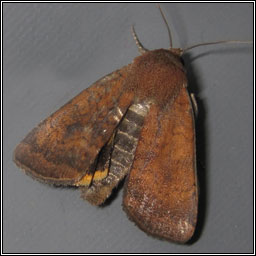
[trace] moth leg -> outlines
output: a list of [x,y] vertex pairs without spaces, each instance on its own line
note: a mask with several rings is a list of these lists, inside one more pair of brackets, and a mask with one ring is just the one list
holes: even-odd
[[110,196],[112,191],[127,174],[131,167],[133,162],[138,141],[143,123],[149,107],[148,104],[133,104],[129,109],[117,129],[114,139],[114,143],[110,158],[108,173],[107,177],[101,180],[93,179],[92,184],[88,189],[84,188],[81,188],[82,198],[88,201],[94,205],[100,205]]
[[196,99],[194,93],[191,93],[190,96],[192,103],[193,108],[195,116],[196,118],[198,115],[198,107]]

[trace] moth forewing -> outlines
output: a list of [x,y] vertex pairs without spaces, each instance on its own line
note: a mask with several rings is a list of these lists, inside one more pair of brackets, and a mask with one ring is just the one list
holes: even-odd
[[87,89],[83,91],[62,107],[42,122],[28,134],[25,138],[16,148],[14,152],[14,159],[15,163],[33,177],[47,183],[63,185],[74,185],[81,180],[92,167],[101,149],[109,140],[121,119],[120,112],[125,113],[132,101],[132,93],[128,93],[124,94],[124,85],[129,67],[125,67],[104,77]]

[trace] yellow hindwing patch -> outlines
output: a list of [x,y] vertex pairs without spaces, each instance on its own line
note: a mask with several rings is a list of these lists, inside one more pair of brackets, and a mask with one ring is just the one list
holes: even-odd
[[96,170],[93,177],[93,181],[98,181],[103,179],[107,177],[108,173],[108,168],[107,168],[103,170]]

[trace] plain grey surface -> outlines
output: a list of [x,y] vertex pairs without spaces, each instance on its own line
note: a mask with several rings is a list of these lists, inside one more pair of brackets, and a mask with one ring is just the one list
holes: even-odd
[[[140,39],[147,49],[169,48],[168,36],[165,26],[158,10],[154,4],[145,4],[126,3],[122,4],[54,3],[3,3],[3,10],[3,144],[3,252],[8,253],[58,253],[121,252],[197,253],[252,252],[253,246],[253,47],[246,45],[231,45],[204,47],[192,50],[185,58],[190,83],[188,89],[196,94],[199,110],[197,125],[198,154],[199,164],[198,171],[201,193],[199,223],[193,243],[186,245],[179,245],[149,237],[128,220],[122,209],[122,188],[109,206],[101,208],[91,206],[80,198],[79,190],[68,188],[56,188],[39,183],[24,174],[12,161],[12,153],[16,144],[37,124],[99,78],[131,62],[138,54],[135,44],[130,32],[130,27],[134,23]],[[235,4],[181,4],[164,3],[162,8],[171,27],[175,47],[184,47],[200,42],[230,39],[253,40],[253,3]]]

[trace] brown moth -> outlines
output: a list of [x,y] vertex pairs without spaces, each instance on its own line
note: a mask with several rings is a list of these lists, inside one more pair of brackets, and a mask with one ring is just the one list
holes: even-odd
[[[135,58],[132,63],[102,78],[83,91],[54,113],[43,121],[26,136],[16,148],[14,152],[14,162],[35,179],[51,184],[76,186],[80,188],[82,198],[94,205],[101,205],[111,195],[112,191],[126,175],[123,202],[123,207],[129,218],[148,234],[176,242],[185,243],[191,238],[195,230],[198,208],[198,191],[196,169],[195,129],[193,107],[190,101],[195,102],[188,93],[186,72],[181,59],[183,52],[201,44],[183,50],[179,48],[161,49],[149,51],[144,48],[139,41],[133,28],[133,34],[141,55]],[[210,43],[222,43],[226,41]]]

